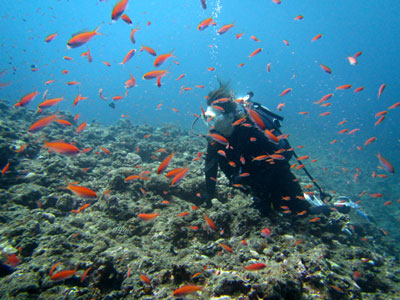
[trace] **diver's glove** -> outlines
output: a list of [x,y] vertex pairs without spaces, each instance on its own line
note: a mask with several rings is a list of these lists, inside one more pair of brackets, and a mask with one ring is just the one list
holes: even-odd
[[327,205],[320,199],[317,196],[313,195],[304,194],[304,197],[307,202],[311,205],[310,209],[308,210],[309,214],[321,214],[328,215],[332,212],[331,208]]
[[328,205],[324,204],[323,205],[315,206],[311,207],[308,211],[308,213],[312,215],[313,214],[321,214],[321,213],[325,215],[329,215],[332,211],[330,207]]

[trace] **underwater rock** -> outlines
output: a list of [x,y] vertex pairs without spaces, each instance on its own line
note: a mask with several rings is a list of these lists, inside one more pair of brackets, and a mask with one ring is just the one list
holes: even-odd
[[30,208],[36,208],[37,204],[36,202],[40,200],[43,196],[48,194],[49,190],[42,186],[36,184],[30,183],[23,184],[19,184],[12,186],[9,190],[10,196],[10,201],[14,202],[14,203],[29,207]]
[[214,287],[213,287],[215,295],[219,296],[224,295],[233,295],[236,293],[240,293],[247,294],[250,290],[251,288],[249,284],[245,284],[245,283],[237,274],[229,272],[223,271],[217,278],[213,284]]
[[[1,179],[0,188],[0,245],[21,259],[15,269],[3,264],[0,268],[0,298],[29,299],[172,299],[172,291],[186,284],[195,284],[203,287],[203,291],[186,299],[221,299],[396,299],[400,296],[398,259],[388,254],[388,244],[392,245],[392,253],[398,253],[393,243],[385,244],[383,234],[374,234],[375,225],[363,225],[352,231],[349,216],[334,212],[329,217],[322,215],[320,222],[310,224],[308,216],[285,215],[280,211],[270,211],[263,217],[255,207],[250,195],[229,186],[229,180],[222,175],[218,177],[217,193],[208,209],[200,200],[205,190],[202,158],[195,160],[197,153],[206,151],[203,139],[194,138],[175,125],[156,127],[136,125],[124,119],[109,128],[93,122],[78,136],[73,127],[65,128],[55,124],[37,134],[25,134],[28,127],[38,116],[29,110],[15,113],[8,109],[1,127],[6,134],[0,144],[0,148],[12,161],[12,169]],[[42,133],[49,140],[63,139],[76,144],[80,149],[93,148],[74,157],[50,153],[43,148]],[[156,171],[161,162],[173,150],[175,154],[167,171],[187,165],[189,169],[186,177],[174,187],[164,173],[157,176]],[[51,267],[59,261],[63,264],[58,270],[78,267],[77,274],[65,281],[53,282],[48,275]],[[98,199],[87,199],[77,196],[62,188],[73,181],[96,190]],[[259,271],[248,271],[243,267],[259,261],[267,266]],[[147,222],[138,218],[138,213],[159,213],[155,219]],[[125,182],[126,176],[143,173],[144,178]],[[205,214],[215,223],[217,230],[211,229],[204,219]],[[140,274],[146,274],[152,282],[150,286],[139,279]],[[272,231],[269,237],[261,236],[260,232],[266,226]],[[12,151],[26,143],[29,148],[19,153]],[[87,267],[92,267],[83,283],[80,278]],[[73,213],[85,204],[91,204],[85,210]],[[72,122],[72,114],[59,112]],[[220,244],[225,244],[232,248],[232,252],[223,249]],[[362,275],[358,278],[352,278],[355,270]],[[101,150],[100,146],[110,150],[109,154]],[[25,280],[25,284],[19,283],[20,278]]]
[[58,199],[56,203],[56,208],[64,212],[69,212],[74,208],[75,204],[75,199],[69,194],[62,194],[62,195],[58,197]]
[[33,272],[25,273],[15,272],[5,280],[2,284],[7,284],[8,289],[7,289],[10,296],[15,297],[19,299],[24,299],[26,296],[26,299],[32,299],[31,296],[39,293],[40,289],[40,282],[41,278],[38,274]]

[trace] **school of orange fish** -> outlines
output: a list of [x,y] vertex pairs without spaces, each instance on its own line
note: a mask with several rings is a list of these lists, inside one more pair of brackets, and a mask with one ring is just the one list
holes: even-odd
[[[247,123],[245,118],[234,121],[233,126],[255,126],[260,129],[271,142],[277,144],[280,138],[284,138],[287,136],[277,136],[266,128],[257,112],[248,107],[247,112],[253,124]],[[54,153],[73,156],[94,150],[90,148],[80,149],[74,144],[63,141],[45,141],[43,147]],[[40,118],[27,129],[30,134],[34,134],[54,123],[69,127],[73,125],[57,113]],[[68,48],[77,48],[87,44],[93,38],[99,35],[101,28],[97,27],[96,29],[75,34],[66,43]],[[74,182],[67,184],[66,188],[78,197],[90,200],[98,199],[98,194],[93,190]],[[121,19],[131,26],[132,22],[126,12],[129,0],[121,0],[112,8],[111,17],[113,23]],[[171,179],[170,187],[178,185],[185,177],[189,171],[188,166],[171,169],[166,173],[166,177]],[[77,269],[55,271],[61,262],[57,262],[51,269],[49,275],[52,281],[62,281],[76,275]],[[155,50],[147,46],[142,46],[139,51],[144,51],[155,57],[153,67],[158,68],[173,56],[173,50],[168,53],[157,55]],[[47,89],[43,94],[43,100],[38,106],[38,114],[64,101],[63,97],[46,99]],[[162,70],[155,69],[146,73],[141,77],[145,80],[155,79],[158,87],[161,87],[161,79],[169,73],[166,69]],[[173,291],[173,296],[183,296],[201,290],[201,286],[189,284]],[[14,106],[18,109],[24,108],[40,94],[37,90],[23,96]],[[281,152],[290,150],[281,149],[275,153],[252,158],[255,160],[262,160],[272,164],[276,160],[285,159]],[[390,174],[396,173],[394,167],[380,152],[376,156],[381,169]],[[385,110],[376,113],[377,122],[373,125],[377,126],[384,121],[390,111],[400,106],[400,101],[390,106]],[[172,150],[160,164],[155,174],[159,175],[166,171],[175,155]],[[118,101],[127,96],[130,88],[135,87],[136,83],[135,77],[131,74],[129,79],[125,82],[126,91],[125,96],[114,96],[112,101]],[[126,177],[124,182],[128,183],[133,180],[150,180],[147,176],[151,171],[145,171],[139,174],[133,174]],[[212,17],[201,21],[197,26],[198,31],[206,30],[210,26],[218,26]],[[335,95],[332,91],[313,103],[327,108],[332,105],[327,101]],[[143,221],[150,221],[155,219],[160,215],[159,211],[149,213],[140,213],[136,216]],[[298,170],[304,168],[304,161],[311,157],[303,154],[290,168]],[[16,266],[21,262],[16,254],[9,255],[5,254],[7,258],[6,264]],[[221,135],[212,133],[208,135],[216,142],[229,146],[226,138]],[[205,226],[213,232],[219,229],[208,216],[204,214]],[[351,56],[347,57],[349,64],[353,66],[357,65],[362,52],[360,51]],[[262,262],[243,267],[249,271],[260,270],[266,267]],[[234,27],[234,23],[221,26],[216,33],[221,35],[226,33]],[[122,60],[121,65],[125,64],[136,54],[136,49],[131,49]],[[362,145],[356,147],[361,151],[368,145],[376,141],[377,137],[369,137]],[[212,105],[215,109],[224,110],[217,104],[231,99],[224,98],[213,101]],[[76,127],[76,135],[85,130],[88,122],[83,122]],[[351,129],[338,130],[338,134],[353,134],[361,129]],[[73,210],[72,213],[77,214],[90,207],[92,202]],[[81,55],[87,57],[88,63],[94,60],[88,47]],[[135,33],[140,29],[136,27],[131,30],[130,37],[132,44],[136,44]],[[377,92],[377,101],[382,97],[386,84],[382,83]],[[335,87],[336,91],[352,89],[351,83]],[[88,98],[78,94],[71,105],[75,105]],[[44,38],[44,43],[49,43],[58,36],[56,32]],[[319,63],[320,68],[328,74],[332,74],[331,67]],[[220,243],[220,248],[232,254],[232,248],[226,244]],[[144,274],[140,274],[140,279],[146,284],[151,285],[150,279]],[[9,161],[1,170],[2,176],[6,176],[10,166]],[[258,48],[247,56],[252,59],[264,49]],[[316,43],[322,38],[324,34],[319,33],[309,41]],[[292,88],[287,88],[278,96],[283,97],[292,92]],[[80,277],[83,282],[91,270],[90,266]],[[267,237],[272,233],[266,227],[260,235]],[[368,196],[378,198],[383,197],[383,193],[370,193]],[[100,150],[108,155],[112,155],[112,151],[100,146]],[[383,173],[378,174],[374,171],[372,176],[384,178],[388,176]],[[25,144],[13,151],[21,152],[29,146]],[[301,14],[293,18],[298,23],[304,18]],[[286,106],[283,101],[276,107],[280,111]],[[205,0],[200,1],[203,10],[208,8]],[[363,91],[364,87],[356,87],[353,92],[358,93]],[[69,80],[68,85],[76,85],[81,83]],[[327,111],[320,114],[321,117],[328,116],[331,112]],[[244,33],[237,33],[235,39],[241,39]],[[101,88],[98,93],[101,99],[105,100]],[[203,153],[199,153],[193,160],[200,160]],[[309,222],[318,222],[320,218],[316,217],[309,220]],[[250,36],[253,41],[261,42],[256,36]],[[271,65],[269,62],[266,67],[268,72],[271,72]],[[385,201],[384,206],[392,205],[392,201]],[[44,84],[48,86],[52,84],[53,80],[49,80]],[[308,111],[300,111],[300,115],[308,115]],[[190,212],[182,212],[177,216],[185,216]],[[182,86],[181,92],[192,88]],[[271,0],[276,4],[281,4],[281,0]],[[288,208],[282,207],[284,213],[289,213]],[[63,60],[73,60],[68,56],[64,56]],[[182,79],[186,74],[181,74],[176,80]],[[79,118],[79,113],[73,118],[76,122]],[[167,153],[167,149],[160,149],[159,152]],[[305,185],[304,189],[309,189],[313,185]],[[338,126],[344,125],[347,120],[343,120]],[[220,150],[218,154],[225,156],[224,151]],[[289,41],[283,40],[286,46],[290,45]],[[10,83],[1,83],[0,87],[6,86]],[[105,65],[110,66],[110,62],[102,61]],[[215,67],[209,67],[208,71],[214,71]],[[105,195],[113,191],[108,190],[103,192]],[[196,88],[204,88],[204,85],[197,85]],[[337,143],[336,137],[330,144]],[[251,175],[243,172],[242,177]],[[197,226],[193,226],[192,230],[198,230]],[[243,67],[245,63],[241,63],[238,67]],[[365,190],[359,196],[366,195]],[[246,241],[242,240],[242,244],[246,245]],[[362,276],[356,272],[354,276]],[[297,214],[304,215],[306,211]],[[315,164],[316,159],[310,161]],[[62,73],[68,73],[67,69]],[[236,100],[240,104],[241,99]],[[198,209],[194,205],[193,210]]]

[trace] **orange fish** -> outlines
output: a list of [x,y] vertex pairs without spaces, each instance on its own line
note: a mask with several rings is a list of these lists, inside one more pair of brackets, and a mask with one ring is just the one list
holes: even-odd
[[124,65],[127,62],[133,57],[136,51],[136,49],[133,49],[129,51],[126,55],[123,60],[120,64]]
[[56,142],[45,142],[45,145],[42,147],[48,148],[53,151],[59,154],[72,155],[78,154],[80,151],[76,146],[64,142],[60,142],[54,141]]
[[262,120],[259,114],[254,110],[250,108],[248,108],[246,109],[248,113],[250,118],[255,125],[261,130],[265,130],[266,129],[265,125]]
[[291,93],[292,88],[288,88],[284,90],[280,95],[280,97],[281,97],[289,93],[290,91]]
[[55,270],[57,266],[61,264],[61,262],[59,262],[55,264],[51,267],[49,274],[49,276],[53,276],[52,275]]
[[68,49],[73,48],[75,48],[81,46],[86,43],[96,35],[100,35],[100,33],[96,31],[100,28],[98,26],[96,29],[92,31],[82,32],[76,34],[68,41],[67,45]]
[[33,133],[38,131],[49,125],[55,120],[56,116],[55,114],[48,116],[41,119],[32,124],[28,130],[28,132],[29,132]]
[[167,59],[173,56],[172,53],[175,50],[172,50],[172,51],[166,54],[162,54],[156,57],[155,61],[154,62],[154,66],[157,67],[161,66]]
[[139,28],[136,28],[132,29],[132,30],[130,34],[130,38],[132,43],[135,44],[136,40],[135,42],[135,35],[134,37],[135,33],[139,30]]
[[228,24],[223,26],[219,29],[217,33],[221,35],[225,33],[234,26],[233,22],[232,24]]
[[81,212],[85,210],[87,208],[91,206],[91,204],[87,203],[89,204],[85,204],[78,209],[79,212]]
[[159,216],[159,213],[142,213],[138,214],[138,217],[142,220],[149,221],[154,219]]
[[51,275],[50,278],[53,281],[60,281],[68,279],[74,276],[77,270],[77,265],[74,270],[63,270]]
[[213,19],[212,18],[208,18],[204,20],[197,26],[197,28],[200,32],[201,31],[207,28],[213,21]]
[[134,76],[130,75],[130,79],[128,79],[125,83],[125,87],[126,89],[134,87],[136,84],[136,78],[135,80]]
[[183,78],[186,74],[182,74],[175,80],[177,81]]
[[326,73],[331,74],[332,72],[332,71],[328,66],[321,64],[320,65],[320,66]]
[[336,87],[336,90],[339,90],[350,89],[352,86],[348,84],[344,85],[343,85]]
[[298,160],[305,160],[310,158],[310,156],[301,156],[296,159]]
[[177,215],[179,217],[183,217],[189,215],[189,212],[185,211],[186,212],[182,212]]
[[123,96],[117,95],[118,96],[113,96],[112,99],[113,101],[117,101],[123,99]]
[[146,284],[149,285],[151,285],[151,281],[150,280],[145,274],[141,274],[140,276],[140,280]]
[[123,180],[126,182],[133,180],[135,180],[140,179],[140,175],[131,175],[127,177]]
[[389,173],[394,173],[395,171],[393,165],[379,153],[378,153],[377,157],[378,157],[380,163],[386,171],[391,172]]
[[313,42],[321,38],[322,36],[322,34],[319,34],[315,36],[311,41]]
[[319,217],[315,217],[315,218],[309,220],[309,222],[317,222],[321,219]]
[[281,111],[282,111],[282,109],[285,105],[285,103],[279,103],[277,107],[278,110]]
[[351,66],[352,65],[353,66],[357,64],[357,62],[356,58],[350,56],[348,57],[347,58]]
[[354,88],[354,93],[357,93],[365,89],[363,88],[365,87],[359,87],[355,89]]
[[219,143],[224,145],[228,145],[228,143],[229,143],[227,139],[221,135],[212,133],[209,133],[209,136],[215,141]]
[[175,175],[170,185],[171,186],[176,186],[186,175],[189,169],[186,167],[184,168],[183,169],[183,170]]
[[1,171],[2,176],[3,175],[8,171],[10,164],[10,162],[8,162]]
[[256,55],[261,52],[263,48],[259,48],[257,49],[250,54],[249,57],[250,58]]
[[297,215],[301,216],[306,214],[308,212],[305,210],[302,211],[297,213]]
[[67,85],[71,86],[72,85],[76,85],[80,84],[80,82],[74,81],[70,81],[66,83],[68,84]]
[[15,268],[20,262],[20,260],[16,254],[14,253],[10,255],[4,252],[2,252],[6,257],[7,260],[3,263]]
[[279,143],[279,139],[270,131],[267,129],[264,130],[264,134],[268,139],[269,141],[275,144],[278,144]]
[[76,195],[80,197],[89,199],[93,199],[97,198],[97,193],[92,190],[86,187],[68,184],[69,185],[65,188],[67,189],[74,193]]
[[241,124],[245,122],[246,120],[246,118],[241,118],[232,123],[232,126],[236,126]]
[[380,98],[386,86],[386,84],[382,84],[379,89],[378,94],[378,100]]
[[153,70],[155,71],[151,71],[143,75],[143,79],[147,80],[151,79],[158,78],[165,76],[167,72],[166,70]]
[[55,105],[56,105],[63,100],[63,97],[59,97],[61,98],[55,98],[46,100],[39,104],[38,108],[42,109],[54,106]]
[[204,218],[206,222],[208,228],[214,231],[218,230],[217,229],[217,228],[214,222],[206,215],[204,215]]
[[393,109],[400,106],[400,102],[398,102],[394,104],[387,108],[389,109]]
[[108,155],[112,154],[111,153],[109,150],[101,146],[99,148],[105,153]]
[[81,279],[80,280],[82,283],[84,281],[87,276],[88,272],[90,271],[92,267],[90,267],[86,269],[82,275]]
[[380,116],[380,118],[373,124],[376,126],[382,122],[385,118],[385,115],[384,115]]
[[27,105],[32,101],[36,98],[35,97],[40,93],[36,91],[35,91],[28,94],[24,95],[18,103],[14,104],[15,107],[23,107]]
[[173,291],[172,296],[179,297],[194,293],[194,292],[198,291],[202,289],[202,287],[190,284],[186,285],[185,285]]
[[132,24],[132,20],[130,19],[128,15],[124,14],[122,16],[121,14],[121,19],[128,24]]
[[373,142],[377,139],[376,137],[372,137],[368,139],[364,144],[364,146],[365,146]]
[[139,51],[142,52],[144,50],[148,53],[153,56],[157,56],[155,51],[151,47],[143,46],[142,46]]
[[166,176],[168,178],[175,177],[176,175],[184,170],[184,168],[176,168],[172,170],[167,173]]
[[222,243],[219,243],[219,246],[225,250],[230,253],[233,253],[233,249],[227,245]]
[[159,166],[157,170],[157,173],[158,175],[162,173],[169,165],[174,155],[174,154],[172,151],[171,154],[167,156]]
[[124,10],[125,10],[129,0],[122,0],[118,2],[113,8],[111,16],[112,21],[117,21],[121,16],[124,12]]
[[83,131],[86,127],[87,126],[87,122],[84,122],[82,123],[77,127],[76,132],[78,134]]
[[324,96],[318,101],[315,103],[321,103],[326,101],[330,99],[333,95],[333,93],[329,93],[331,94],[328,94]]
[[272,154],[268,156],[270,159],[279,160],[283,160],[286,158],[282,155],[278,154]]
[[376,118],[382,115],[385,115],[389,112],[387,111],[381,111],[377,113],[376,112],[375,118]]
[[82,97],[81,94],[77,94],[79,95],[75,98],[73,103],[72,106],[76,106],[78,103],[79,102],[83,100],[85,100],[88,98],[86,97]]
[[52,41],[52,40],[59,34],[56,33],[48,35],[45,39],[45,42],[48,43]]
[[255,263],[244,267],[245,269],[249,271],[253,271],[263,269],[267,266],[266,265],[262,263]]

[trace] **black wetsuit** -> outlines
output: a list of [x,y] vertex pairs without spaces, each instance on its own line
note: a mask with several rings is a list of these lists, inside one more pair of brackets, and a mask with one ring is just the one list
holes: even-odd
[[[264,214],[272,208],[281,210],[280,206],[288,206],[292,212],[298,212],[309,209],[310,205],[306,200],[302,200],[303,194],[302,190],[294,175],[290,172],[290,166],[288,160],[274,160],[274,165],[264,160],[260,161],[252,160],[259,155],[272,154],[277,150],[279,146],[269,141],[262,131],[254,127],[236,126],[232,135],[228,138],[229,144],[228,148],[224,145],[217,142],[211,141],[208,144],[205,167],[205,178],[207,191],[209,199],[215,194],[215,190],[218,167],[219,166],[232,184],[241,184],[245,187],[249,187],[254,198],[256,207]],[[222,150],[226,153],[226,158],[218,153],[218,150]],[[249,173],[250,175],[246,177],[239,177],[240,173]],[[290,197],[289,201],[281,199],[284,197]],[[243,165],[241,161],[242,156],[245,161]],[[300,199],[296,197],[300,195]]]

